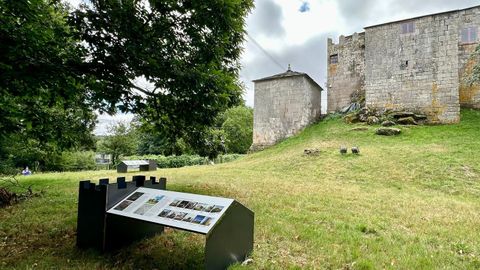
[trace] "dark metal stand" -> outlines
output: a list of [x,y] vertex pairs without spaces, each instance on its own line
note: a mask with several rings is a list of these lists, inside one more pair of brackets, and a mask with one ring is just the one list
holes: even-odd
[[223,217],[209,233],[206,238],[205,257],[205,269],[225,269],[230,265],[235,263],[244,261],[249,254],[253,251],[254,231],[254,213],[244,206],[236,201],[228,208]]
[[106,211],[122,200],[139,187],[145,187],[155,189],[166,190],[166,178],[161,178],[158,183],[155,177],[150,177],[149,181],[145,182],[145,176],[134,176],[132,182],[126,182],[124,177],[117,178],[117,183],[110,185],[108,179],[100,179],[98,186],[88,180],[80,182],[79,189],[78,214],[77,225],[77,246],[80,248],[93,248],[102,251],[102,252],[120,248],[133,242],[155,234],[162,233],[164,229],[162,225],[146,223],[138,220],[130,220],[120,217],[111,217],[114,215],[107,215]]
[[[77,247],[82,248],[93,248],[103,252],[117,249],[141,239],[163,233],[164,226],[159,224],[113,214],[105,212],[124,199],[139,187],[166,190],[166,179],[161,177],[159,182],[152,176],[149,181],[145,181],[145,176],[134,176],[132,182],[126,182],[124,177],[119,177],[116,184],[109,184],[108,179],[101,179],[98,186],[88,180],[80,182],[79,193],[77,231]],[[206,236],[205,253],[205,269],[211,270],[224,269],[235,263],[244,261],[247,256],[253,251],[254,231],[254,213],[237,201],[233,202]]]

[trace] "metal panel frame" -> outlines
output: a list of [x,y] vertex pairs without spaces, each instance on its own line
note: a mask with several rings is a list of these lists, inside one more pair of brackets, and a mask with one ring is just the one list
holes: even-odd
[[[133,242],[162,233],[164,229],[164,225],[108,213],[106,211],[124,199],[139,187],[166,190],[166,178],[160,178],[159,183],[154,176],[147,182],[145,176],[134,176],[132,182],[126,182],[124,177],[119,177],[116,184],[109,184],[107,179],[101,179],[98,186],[88,180],[79,182],[79,195],[77,229],[77,247],[82,248],[93,248],[103,252],[118,249]],[[233,202],[219,219],[215,225],[206,236],[205,243],[205,256],[204,261],[205,269],[225,269],[232,264],[243,261],[253,251],[254,235],[254,213],[237,201]],[[203,233],[189,231],[193,233],[203,234]]]
[[205,254],[205,269],[225,269],[230,265],[235,263],[244,261],[250,254],[253,250],[254,234],[254,213],[250,210],[235,200],[216,225],[209,233],[206,237]]
[[[127,244],[158,233],[163,233],[164,226],[156,224],[147,226],[138,221],[134,222],[124,221],[120,221],[115,218],[108,217],[106,211],[120,201],[130,194],[139,187],[143,186],[154,189],[166,189],[166,178],[161,178],[158,183],[155,177],[150,177],[150,181],[145,181],[146,176],[134,176],[132,182],[126,182],[124,177],[117,178],[117,183],[109,184],[109,179],[100,179],[99,186],[89,180],[80,181],[79,186],[78,216],[77,221],[77,247],[82,248],[92,248],[104,252],[104,251],[116,249]],[[123,226],[125,224],[130,224],[128,228]],[[112,232],[116,232],[114,237]]]
[[99,250],[104,250],[105,230],[105,214],[107,202],[107,186],[103,185],[97,186],[88,180],[79,182],[78,216],[77,221],[77,238],[76,245],[80,248],[93,248]]

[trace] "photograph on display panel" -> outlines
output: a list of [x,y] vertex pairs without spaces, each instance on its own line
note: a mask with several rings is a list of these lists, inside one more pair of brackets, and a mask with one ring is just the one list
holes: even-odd
[[108,213],[120,215],[152,222],[181,229],[203,233],[207,233],[220,218],[233,201],[232,199],[168,191],[151,189],[141,187],[109,210]]

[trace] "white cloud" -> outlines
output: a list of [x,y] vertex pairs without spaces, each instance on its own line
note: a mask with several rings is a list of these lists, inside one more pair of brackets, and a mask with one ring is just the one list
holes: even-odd
[[[478,5],[478,0],[424,0],[420,2],[416,0],[324,0],[308,1],[310,5],[310,11],[301,13],[298,8],[305,2],[301,0],[273,0],[281,9],[282,19],[270,27],[282,27],[285,34],[281,36],[273,36],[262,35],[257,26],[254,18],[261,15],[257,10],[253,10],[247,21],[247,30],[257,41],[266,50],[285,66],[285,70],[281,70],[260,50],[249,40],[244,45],[245,51],[242,57],[242,68],[241,76],[248,88],[245,96],[247,105],[253,106],[253,85],[252,80],[271,75],[285,71],[288,63],[297,63],[291,67],[298,71],[306,72],[323,87],[326,80],[326,44],[328,36],[337,41],[339,35],[349,35],[355,32],[362,32],[364,27],[372,25],[445,11],[465,8]],[[326,103],[322,103],[325,108]]]
[[107,114],[96,114],[98,115],[97,120],[98,122],[95,128],[94,134],[97,135],[109,135],[109,127],[119,123],[130,123],[135,115],[129,113],[129,114],[118,113],[118,114],[112,116]]

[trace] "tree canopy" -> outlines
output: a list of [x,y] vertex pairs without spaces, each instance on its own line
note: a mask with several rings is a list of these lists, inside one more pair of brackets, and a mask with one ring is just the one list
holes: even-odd
[[78,46],[80,40],[76,40],[74,31],[67,23],[67,10],[59,1],[32,0],[28,1],[0,1],[0,159],[4,160],[13,158],[17,164],[34,160],[43,160],[51,153],[62,149],[93,145],[92,135],[95,119],[89,100],[88,82],[91,78],[78,71],[84,58],[84,50]]
[[165,131],[168,137],[178,138],[202,130],[212,124],[217,114],[241,102],[242,87],[238,80],[239,60],[244,34],[245,17],[253,6],[253,0],[206,0],[186,1],[182,0],[142,1],[135,0],[109,1],[92,0],[88,5],[84,5],[72,15],[71,21],[79,31],[89,53],[85,68],[99,78],[103,90],[96,93],[95,99],[102,104],[102,108],[111,111],[117,105],[121,110],[137,113],[145,120]]
[[[0,159],[16,158],[18,163],[44,159],[52,153],[74,148],[93,146],[92,134],[95,121],[94,111],[114,113],[118,110],[136,113],[158,130],[171,142],[176,142],[178,138],[203,133],[213,124],[218,113],[242,102],[242,87],[238,80],[239,60],[244,34],[245,17],[253,6],[253,0],[154,0],[90,1],[74,11],[68,10],[61,0],[31,0],[27,1],[0,1]],[[17,153],[25,153],[24,158],[19,158]]]

